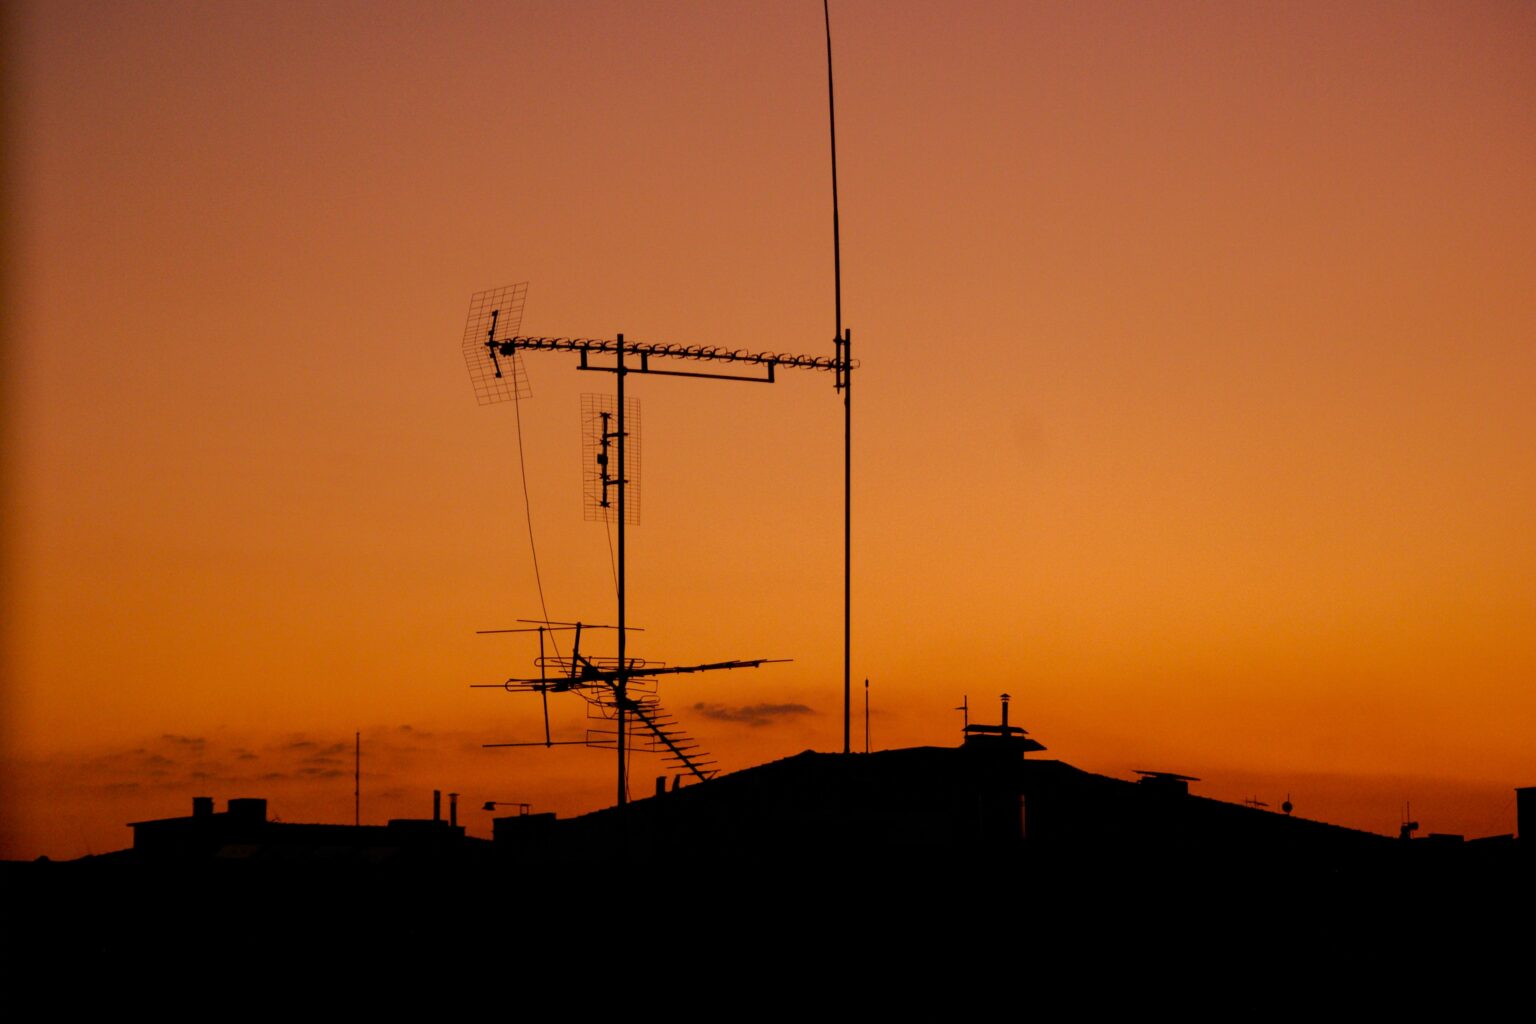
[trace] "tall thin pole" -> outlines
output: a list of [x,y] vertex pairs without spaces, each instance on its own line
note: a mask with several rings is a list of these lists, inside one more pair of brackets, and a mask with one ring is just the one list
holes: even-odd
[[844,753],[849,753],[850,686],[851,670],[851,422],[851,386],[852,372],[851,349],[851,330],[844,330],[842,347],[846,368],[844,374],[845,437],[844,524],[844,707]]
[[627,661],[626,656],[626,494],[627,490],[626,455],[624,335],[620,333],[617,337],[616,369],[617,385],[618,533],[617,597],[618,605],[618,665],[615,687],[617,710],[618,793],[617,804],[621,808],[627,804],[626,742]]
[[845,418],[844,600],[843,721],[843,753],[851,753],[851,374],[852,366],[849,354],[849,338],[842,325],[840,258],[840,228],[838,194],[832,54],[830,27],[829,0],[824,0],[824,17],[826,33],[829,110],[829,136],[831,156],[834,248],[834,283],[836,338],[845,365],[840,377],[844,386]]
[[360,731],[356,731],[355,736],[355,758],[354,781],[354,800],[355,826],[360,826]]
[[829,110],[829,127],[831,154],[834,244],[834,282],[836,325],[836,337],[842,338],[842,320],[840,274],[840,232],[838,202],[836,147],[835,134],[835,107],[833,85],[832,52],[830,28],[829,0],[824,0],[824,16],[826,28]]

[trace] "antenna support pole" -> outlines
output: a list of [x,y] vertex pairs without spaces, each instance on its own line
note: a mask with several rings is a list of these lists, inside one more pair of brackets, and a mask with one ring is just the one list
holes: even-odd
[[623,808],[627,803],[626,746],[627,663],[626,592],[626,495],[627,490],[626,459],[625,389],[624,334],[618,333],[616,341],[617,441],[618,515],[617,597],[618,609],[618,667],[614,685],[617,709],[617,729],[618,783],[617,806]]
[[851,347],[851,330],[845,328],[840,342],[841,364],[845,367],[840,374],[843,386],[845,411],[844,550],[844,650],[843,665],[844,687],[844,754],[850,753],[851,685],[851,499],[851,391],[852,363],[850,355]]
[[835,343],[837,370],[836,383],[844,392],[845,416],[844,616],[844,678],[843,753],[851,753],[851,489],[851,372],[854,364],[851,359],[851,336],[843,327],[841,285],[840,230],[832,50],[829,1],[823,1],[826,38],[830,151],[831,165],[833,239],[834,259]]

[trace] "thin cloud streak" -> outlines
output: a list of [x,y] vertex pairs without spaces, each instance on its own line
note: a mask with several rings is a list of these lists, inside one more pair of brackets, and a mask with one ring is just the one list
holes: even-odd
[[806,705],[798,703],[763,703],[740,706],[731,706],[718,703],[698,702],[693,705],[694,711],[709,719],[758,727],[766,726],[787,718],[815,714],[814,710]]

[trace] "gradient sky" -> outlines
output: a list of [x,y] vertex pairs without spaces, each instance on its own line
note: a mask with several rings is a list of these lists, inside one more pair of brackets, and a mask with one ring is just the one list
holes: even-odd
[[[1296,802],[1298,814],[1388,832],[1409,800],[1427,830],[1490,834],[1514,829],[1513,786],[1536,784],[1536,8],[1524,3],[834,3],[846,314],[856,344],[854,674],[872,679],[874,747],[957,742],[961,697],[990,719],[1001,691],[1051,755],[1107,775],[1154,767],[1199,775],[1204,795]],[[525,331],[830,354],[833,314],[821,5],[806,3],[49,3],[13,7],[8,41],[5,805],[0,856],[64,856],[127,845],[126,820],[188,813],[190,795],[267,796],[286,820],[351,820],[351,736],[364,734],[364,820],[427,813],[432,787],[572,813],[612,802],[612,756],[583,749],[484,751],[480,743],[538,738],[537,700],[468,687],[532,670],[529,642],[473,633],[537,614],[512,406],[477,407],[458,348],[471,292],[530,280]],[[631,620],[645,627],[636,653],[668,661],[789,656],[793,664],[665,682],[662,700],[728,769],[841,743],[841,407],[825,374],[785,373],[774,387],[642,378],[645,510],[631,537]],[[561,355],[533,354],[521,417],[532,513],[551,616],[612,620],[607,538],[581,515],[579,395],[612,387]],[[581,735],[580,703],[555,703],[556,733]],[[636,758],[637,793],[660,767]]]

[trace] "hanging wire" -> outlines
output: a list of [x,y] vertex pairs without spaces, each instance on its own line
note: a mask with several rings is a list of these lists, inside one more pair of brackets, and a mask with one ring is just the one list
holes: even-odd
[[611,527],[607,519],[604,519],[605,533],[607,539],[610,558],[610,567],[616,594],[618,589],[616,566],[613,544]]
[[[542,615],[545,622],[550,621],[541,575],[535,540],[526,468],[520,412],[521,400],[515,398],[513,402],[516,420],[519,464],[532,561],[541,608]],[[557,634],[550,631],[549,638],[553,649],[557,658],[562,656],[558,646]]]

